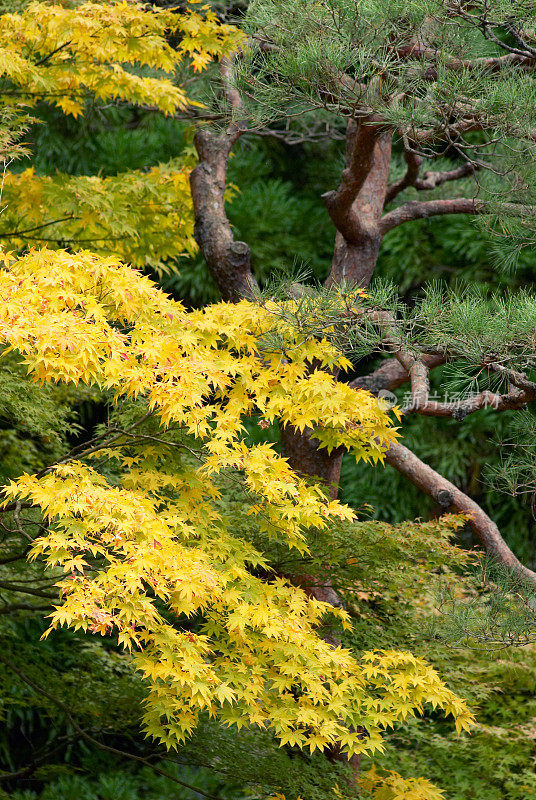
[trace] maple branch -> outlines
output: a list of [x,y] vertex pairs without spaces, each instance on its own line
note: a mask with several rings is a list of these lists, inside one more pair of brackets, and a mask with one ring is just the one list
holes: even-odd
[[0,559],[0,565],[3,565],[14,562],[23,558],[26,558],[30,550],[30,546],[27,546],[22,552]]
[[[0,662],[13,672],[25,683],[36,692],[49,700],[64,713],[69,722],[80,737],[99,749],[137,762],[149,767],[154,772],[194,792],[212,800],[220,800],[222,799],[177,778],[170,773],[152,764],[150,759],[112,747],[100,742],[84,730],[77,722],[68,706],[41,686],[27,676],[4,656],[0,653]],[[9,778],[12,776],[0,776],[0,780]]]
[[73,221],[78,219],[71,214],[70,215],[60,218],[25,229],[6,232],[0,233],[0,238],[4,238],[22,236],[27,233],[33,232],[44,228],[53,225],[66,221]]
[[52,608],[52,604],[46,605],[41,605],[26,603],[15,603],[11,604],[8,604],[0,607],[0,615],[9,614],[16,611],[47,611]]
[[0,781],[10,781],[26,777],[32,774],[40,765],[49,761],[52,756],[59,752],[67,745],[77,741],[78,737],[68,736],[58,738],[58,744],[54,747],[44,753],[44,755],[32,758],[31,763],[13,772],[0,774]]
[[53,593],[49,593],[39,589],[28,586],[28,587],[6,581],[0,581],[0,589],[4,589],[8,591],[14,591],[12,592],[27,594],[47,599],[53,599],[57,597],[57,595]]
[[522,565],[503,539],[497,526],[478,504],[420,459],[408,448],[398,443],[392,443],[385,455],[385,460],[419,489],[438,502],[444,511],[452,511],[469,515],[469,524],[485,549],[490,555],[536,586],[536,573]]
[[68,47],[72,44],[72,40],[68,40],[57,47],[39,60],[35,62],[34,66],[38,67],[44,65],[48,61],[56,54],[67,47]]

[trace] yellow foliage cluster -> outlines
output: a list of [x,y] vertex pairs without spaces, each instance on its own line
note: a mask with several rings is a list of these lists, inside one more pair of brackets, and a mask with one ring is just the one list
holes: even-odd
[[[158,419],[162,430],[179,428],[200,443],[200,461],[171,469],[165,447],[149,435],[134,452],[120,435],[106,454],[120,465],[121,483],[114,486],[89,465],[69,460],[40,477],[26,475],[8,487],[7,498],[27,498],[42,511],[50,530],[35,542],[34,554],[65,574],[59,584],[64,599],[55,609],[51,623],[116,635],[133,654],[150,687],[145,718],[147,732],[172,748],[193,729],[202,710],[229,724],[270,726],[280,741],[314,749],[338,742],[351,753],[382,748],[382,731],[431,704],[454,716],[459,731],[469,727],[472,718],[463,701],[454,695],[426,662],[405,652],[369,652],[358,661],[342,647],[331,647],[315,630],[326,613],[335,614],[343,626],[350,624],[346,613],[307,596],[303,590],[278,577],[263,581],[258,572],[270,570],[261,553],[234,533],[233,521],[219,511],[218,475],[233,474],[249,491],[253,518],[267,533],[305,551],[304,532],[311,528],[325,528],[338,519],[352,520],[352,510],[328,496],[323,486],[302,480],[270,444],[248,445],[244,435],[246,418],[259,414],[263,420],[314,428],[325,447],[344,445],[360,458],[377,462],[397,432],[374,396],[338,383],[322,366],[347,367],[347,361],[326,341],[300,341],[297,332],[289,352],[268,352],[258,344],[275,322],[268,309],[245,301],[232,306],[222,303],[192,313],[160,291],[148,278],[112,259],[92,254],[42,250],[16,260],[6,253],[0,277],[0,338],[20,353],[35,380],[91,383],[114,390],[117,400],[136,399]],[[194,635],[183,621],[195,615],[200,622]]]
[[369,793],[373,800],[444,800],[444,793],[425,778],[404,778],[396,772],[380,773],[373,767],[360,777],[360,786]]
[[147,171],[132,171],[109,177],[56,175],[38,176],[32,167],[20,173],[6,173],[2,196],[4,212],[0,218],[0,236],[8,247],[21,250],[34,241],[68,244],[72,248],[86,248],[89,241],[93,251],[104,255],[112,254],[141,268],[149,266],[159,270],[165,269],[166,260],[186,253],[193,254],[197,248],[194,238],[194,219],[189,184],[189,174],[193,159],[184,158],[181,163],[173,161],[153,167]]
[[[4,14],[0,16],[0,72],[5,84],[2,90],[4,103],[11,97],[30,103],[45,100],[58,106],[65,113],[77,116],[83,111],[85,97],[89,94],[102,101],[121,100],[157,108],[168,115],[189,104],[185,91],[173,82],[172,77],[181,62],[188,58],[194,70],[202,70],[214,57],[226,55],[243,41],[243,35],[237,28],[221,24],[208,6],[190,2],[184,13],[150,7],[124,0],[119,2],[87,2],[73,8],[58,4],[33,2],[20,14]],[[141,75],[126,66],[147,67],[148,75]],[[167,39],[168,34],[178,37],[177,48],[171,47]]]
[[[106,0],[70,5],[60,3],[32,2],[20,13],[0,14],[0,141],[8,157],[22,150],[4,126],[4,115],[12,128],[18,119],[22,128],[32,121],[27,109],[40,101],[55,105],[68,115],[80,116],[89,97],[101,102],[126,102],[171,114],[198,103],[188,98],[181,84],[183,65],[199,73],[213,60],[228,54],[244,43],[244,35],[238,28],[220,23],[209,6],[189,1],[183,10],[161,9],[140,3]],[[186,149],[180,163],[174,161],[143,171],[132,171],[105,178],[97,176],[37,176],[32,168],[18,174],[4,173],[1,188],[3,212],[0,221],[0,239],[7,247],[23,250],[30,244],[38,242],[74,249],[90,245],[95,252],[114,255],[137,266],[163,270],[168,260],[197,250],[193,234],[193,215],[188,175],[194,163],[193,153]]]

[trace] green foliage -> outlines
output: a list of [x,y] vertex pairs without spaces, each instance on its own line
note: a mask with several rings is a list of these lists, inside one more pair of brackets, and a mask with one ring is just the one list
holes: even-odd
[[40,104],[34,113],[38,121],[32,126],[28,138],[32,143],[31,161],[38,174],[50,175],[59,172],[71,175],[98,175],[109,177],[128,170],[141,170],[178,158],[188,142],[188,124],[133,107],[125,106],[100,107],[88,99],[83,117],[76,119],[64,115],[56,109]]
[[509,647],[536,643],[536,591],[529,581],[488,557],[484,557],[479,560],[475,573],[464,597],[460,597],[460,589],[447,581],[442,582],[438,596],[438,608],[441,615],[440,634],[452,645],[487,650],[497,649],[504,650]]
[[2,385],[0,400],[0,480],[4,482],[24,472],[34,472],[57,460],[65,450],[66,444],[81,433],[80,416],[88,405],[93,405],[101,399],[100,392],[85,387],[41,386],[28,380],[26,369],[15,355],[3,353],[0,362],[0,378]]
[[86,758],[75,774],[68,774],[48,783],[42,791],[23,790],[14,792],[11,796],[11,800],[195,800],[205,792],[219,797],[223,800],[239,800],[243,795],[239,787],[224,783],[211,771],[184,766],[157,763],[155,767],[165,769],[180,781],[192,785],[192,790],[156,774],[146,767],[136,771],[127,771],[119,761],[115,766],[108,761]]

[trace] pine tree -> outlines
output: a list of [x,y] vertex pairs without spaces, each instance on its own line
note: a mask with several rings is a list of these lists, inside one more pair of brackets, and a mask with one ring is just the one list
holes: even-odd
[[[251,4],[243,22],[251,45],[239,58],[223,62],[221,74],[229,123],[216,134],[205,127],[195,137],[200,164],[191,175],[197,239],[223,296],[231,300],[257,293],[247,243],[234,241],[221,202],[227,158],[238,139],[261,129],[289,139],[316,137],[322,128],[332,137],[346,127],[346,162],[337,187],[321,195],[334,227],[335,243],[326,289],[317,290],[314,302],[309,289],[295,323],[306,326],[315,308],[330,306],[323,325],[310,325],[310,336],[326,332],[339,322],[338,343],[363,359],[379,353],[387,356],[372,373],[355,377],[350,385],[385,394],[409,382],[411,389],[403,413],[462,420],[482,409],[521,410],[535,398],[533,332],[534,298],[529,290],[508,298],[487,298],[475,292],[461,296],[432,289],[411,309],[401,308],[395,290],[372,284],[367,310],[349,314],[345,302],[331,302],[329,291],[369,287],[383,243],[399,226],[443,215],[466,214],[476,218],[491,240],[497,265],[512,265],[523,250],[534,245],[535,124],[533,94],[535,8],[532,3],[500,3],[382,2],[350,3],[343,1],[285,3],[260,0]],[[534,582],[536,576],[509,549],[492,519],[469,497],[397,442],[390,446],[385,460],[443,508],[468,513],[473,530],[487,551]],[[281,432],[284,452],[293,468],[337,487],[343,453],[320,451],[309,433],[286,427]],[[451,376],[436,400],[430,393],[430,371],[447,364]],[[396,152],[402,153],[406,168],[400,172]]]

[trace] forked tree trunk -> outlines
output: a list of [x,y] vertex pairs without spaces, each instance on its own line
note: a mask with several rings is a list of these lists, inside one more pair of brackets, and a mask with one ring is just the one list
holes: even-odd
[[380,225],[387,189],[392,139],[392,134],[370,125],[360,125],[351,119],[347,129],[346,164],[339,189],[324,195],[323,199],[337,230],[330,274],[327,280],[327,285],[341,284],[367,286],[374,272],[383,237]]
[[[332,264],[327,285],[367,286],[373,275],[384,233],[391,228],[382,217],[386,197],[392,135],[372,121],[349,120],[346,141],[346,166],[337,189],[324,195],[323,199],[337,231]],[[190,176],[196,221],[195,234],[208,265],[225,299],[235,301],[243,297],[255,296],[257,288],[251,269],[249,248],[244,242],[235,242],[225,211],[225,181],[227,161],[231,148],[242,133],[235,125],[218,135],[205,129],[196,133],[195,142],[201,162]],[[330,452],[318,447],[309,429],[301,432],[290,426],[281,429],[282,452],[297,473],[321,481],[332,498],[337,498],[343,454],[342,448]],[[398,445],[387,454],[387,461],[434,498],[442,478],[416,458],[402,460],[398,456],[402,447]],[[452,495],[451,510],[473,510],[475,514],[472,524],[485,547],[490,547],[490,530],[497,541],[502,540],[493,522],[467,497],[453,486],[451,492],[440,492],[441,496]],[[394,358],[371,375],[355,381],[351,385],[377,391],[382,388],[392,389],[408,380],[408,373]],[[304,587],[312,596],[336,606],[343,605],[327,572],[314,579],[304,573],[288,577]],[[528,579],[536,577],[520,565],[505,545],[491,549],[509,557],[502,560],[518,569]],[[359,755],[350,759],[353,781],[357,782],[360,763]],[[331,748],[326,754],[332,759],[347,761],[338,748]],[[330,634],[326,639],[338,647],[339,641]]]
[[[358,285],[364,288],[369,284],[375,268],[382,240],[380,224],[386,197],[391,154],[392,134],[372,125],[360,124],[351,119],[348,124],[346,142],[346,166],[338,189],[323,196],[324,202],[337,229],[331,270],[325,285]],[[281,433],[283,454],[296,471],[317,478],[327,485],[331,496],[337,496],[344,449],[335,449],[329,455],[326,449],[318,448],[308,429],[301,433],[288,425]]]

